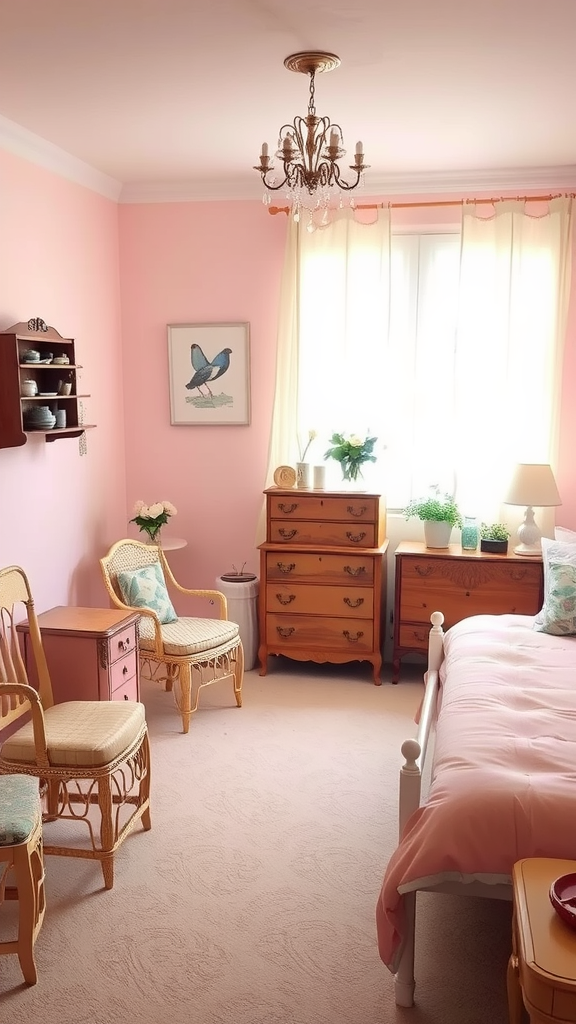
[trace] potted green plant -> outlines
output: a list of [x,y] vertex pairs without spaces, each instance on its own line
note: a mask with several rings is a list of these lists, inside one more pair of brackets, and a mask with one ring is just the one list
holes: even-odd
[[487,524],[483,522],[480,528],[481,550],[486,552],[506,554],[508,547],[508,539],[511,533],[504,524],[499,523]]
[[454,526],[462,527],[462,517],[458,506],[453,497],[446,493],[442,495],[437,488],[435,493],[426,498],[412,499],[403,511],[406,518],[418,517],[424,524],[426,546],[433,548],[444,548],[449,546],[451,532]]

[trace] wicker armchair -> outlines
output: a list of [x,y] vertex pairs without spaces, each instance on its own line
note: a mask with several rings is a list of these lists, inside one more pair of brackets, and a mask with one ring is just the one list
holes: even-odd
[[[106,588],[113,603],[118,608],[138,611],[141,616],[139,623],[140,658],[142,671],[150,678],[163,683],[166,690],[173,692],[175,702],[181,716],[183,732],[188,733],[191,715],[197,711],[200,688],[232,676],[234,694],[237,706],[242,707],[242,686],[244,670],[244,654],[238,625],[227,620],[227,598],[217,590],[186,589],[176,581],[161,548],[130,539],[123,539],[115,543],[100,563]],[[119,573],[136,571],[159,563],[163,572],[168,591],[175,591],[185,595],[209,599],[218,605],[219,618],[179,617],[173,622],[162,624],[157,613],[149,608],[126,604],[118,580]]]
[[[122,842],[140,819],[145,830],[151,827],[149,800],[149,745],[144,705],[134,701],[68,701],[54,705],[51,682],[29,582],[22,568],[14,566],[0,570],[0,730],[11,727],[0,746],[0,775],[22,774],[40,780],[44,804],[44,853],[99,860],[106,889],[112,888],[114,879],[114,854]],[[38,691],[29,685],[15,627],[22,604],[27,614],[35,667],[39,684]],[[89,839],[84,845],[74,839],[74,845],[67,845],[67,830],[78,831],[83,828]],[[50,822],[58,822],[58,828],[51,829]]]
[[42,846],[42,829],[41,806],[38,780],[22,775],[0,775],[0,905],[7,899],[18,899],[17,939],[0,941],[0,955],[17,953],[26,984],[33,985],[37,983],[37,973],[34,955],[34,944],[41,928],[45,912],[44,869]]

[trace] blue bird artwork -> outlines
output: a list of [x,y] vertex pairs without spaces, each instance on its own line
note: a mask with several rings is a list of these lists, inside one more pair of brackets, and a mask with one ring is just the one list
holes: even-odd
[[[185,387],[191,391],[197,389],[198,395],[192,398],[194,404],[205,406],[213,406],[215,402],[215,397],[209,385],[229,370],[232,349],[228,347],[221,350],[212,360],[208,360],[200,345],[193,343],[191,347],[191,362],[194,373]],[[221,393],[218,404],[233,404],[232,398]]]

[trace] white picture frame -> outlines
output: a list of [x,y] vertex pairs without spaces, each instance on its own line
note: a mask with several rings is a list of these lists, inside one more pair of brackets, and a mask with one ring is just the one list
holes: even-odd
[[250,372],[249,323],[205,323],[201,324],[168,324],[168,347],[171,425],[248,425],[250,421]]

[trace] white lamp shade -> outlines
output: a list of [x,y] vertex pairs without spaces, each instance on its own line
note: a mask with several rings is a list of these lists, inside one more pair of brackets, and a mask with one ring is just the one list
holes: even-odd
[[519,464],[516,469],[504,501],[507,504],[525,506],[548,507],[561,505],[562,503],[550,465],[546,464]]

